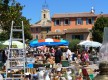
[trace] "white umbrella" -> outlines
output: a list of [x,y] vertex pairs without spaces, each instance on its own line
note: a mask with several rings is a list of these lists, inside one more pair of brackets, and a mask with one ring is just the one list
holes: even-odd
[[[19,41],[12,41],[12,45],[16,45],[18,49],[19,48],[23,48],[23,43]],[[9,45],[9,42],[11,41],[7,40],[2,44],[5,45]],[[26,43],[25,46],[26,48]]]
[[79,45],[84,45],[86,47],[101,47],[103,45],[101,43],[94,41],[87,41],[89,40],[81,42],[80,41]]

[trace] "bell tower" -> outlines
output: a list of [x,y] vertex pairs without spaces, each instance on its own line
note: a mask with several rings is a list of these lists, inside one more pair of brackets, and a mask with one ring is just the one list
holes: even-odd
[[41,16],[41,20],[50,20],[50,12],[48,8],[48,6],[46,2],[46,0],[45,1],[42,7]]

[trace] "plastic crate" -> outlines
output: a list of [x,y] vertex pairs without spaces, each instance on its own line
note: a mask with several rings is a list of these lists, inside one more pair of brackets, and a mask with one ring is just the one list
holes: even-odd
[[69,62],[67,60],[63,60],[62,62],[61,60],[62,67],[68,67],[69,66]]

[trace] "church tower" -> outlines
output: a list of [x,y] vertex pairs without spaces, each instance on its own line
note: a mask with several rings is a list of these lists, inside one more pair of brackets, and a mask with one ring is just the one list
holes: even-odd
[[50,16],[50,12],[48,8],[48,6],[46,2],[46,0],[43,1],[45,1],[42,7],[41,13],[40,16],[41,14],[41,19],[37,22],[36,23],[31,25],[31,30],[33,37],[33,39],[43,39],[47,38],[47,34],[50,30],[51,32],[51,23]]
[[45,2],[42,8],[41,15],[41,20],[50,20],[50,12],[48,8],[48,6],[46,2],[46,0],[45,1]]

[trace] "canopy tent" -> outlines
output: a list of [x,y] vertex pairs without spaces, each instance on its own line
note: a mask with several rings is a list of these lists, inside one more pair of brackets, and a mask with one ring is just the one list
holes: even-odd
[[31,43],[29,44],[31,47],[44,46],[68,46],[69,44],[70,43],[66,40],[60,39],[62,40],[56,39],[49,38],[45,39],[38,39],[40,40],[35,39],[29,42]]
[[91,41],[87,40],[85,41],[83,41],[78,44],[78,45],[82,45],[80,46],[84,45],[86,47],[101,47],[103,45],[100,43],[95,41]]
[[[19,41],[12,41],[12,45],[14,46],[14,45],[18,48],[23,48],[23,43]],[[5,45],[9,45],[9,40],[7,40],[2,44]],[[26,43],[25,46],[26,48]]]

